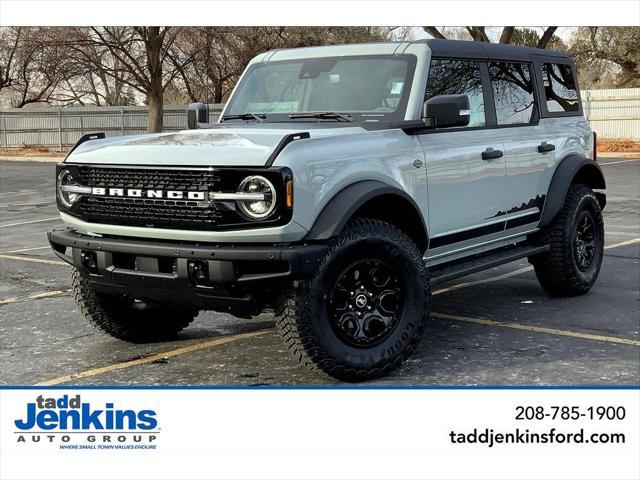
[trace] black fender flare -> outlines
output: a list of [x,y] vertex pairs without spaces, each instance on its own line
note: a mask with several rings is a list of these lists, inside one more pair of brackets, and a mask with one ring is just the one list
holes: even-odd
[[[605,179],[600,166],[593,160],[577,155],[570,155],[560,161],[555,171],[551,180],[543,210],[540,222],[540,227],[548,225],[560,211],[564,205],[567,194],[571,184],[577,181],[595,189],[606,189]],[[597,193],[598,201],[603,209],[607,201],[605,195],[601,193]]]
[[362,180],[349,185],[338,192],[325,206],[317,217],[312,227],[305,238],[309,240],[325,240],[338,235],[356,212],[370,200],[383,195],[392,195],[401,198],[413,206],[416,215],[420,220],[421,224],[419,227],[424,235],[425,246],[428,238],[426,224],[419,208],[414,199],[403,190],[375,180]]

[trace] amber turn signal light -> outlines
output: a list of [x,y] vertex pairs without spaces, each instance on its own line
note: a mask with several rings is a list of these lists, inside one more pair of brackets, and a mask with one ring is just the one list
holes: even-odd
[[293,206],[293,182],[289,179],[286,183],[286,204],[287,208],[291,209]]

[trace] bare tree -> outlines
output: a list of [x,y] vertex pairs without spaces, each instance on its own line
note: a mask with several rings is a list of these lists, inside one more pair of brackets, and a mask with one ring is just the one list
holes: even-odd
[[259,53],[278,48],[289,48],[359,42],[381,41],[393,38],[401,39],[407,36],[409,30],[398,27],[290,27],[267,26],[263,27],[193,27],[182,31],[168,57],[175,69],[191,56],[194,60],[184,68],[179,68],[177,79],[191,101],[204,100],[215,103],[223,102],[234,87],[237,80],[249,61]]
[[35,102],[44,102],[62,105],[126,105],[145,101],[149,107],[148,132],[162,131],[163,105],[165,101],[185,102],[192,101],[222,102],[227,98],[248,62],[257,54],[273,49],[372,41],[399,40],[407,38],[411,29],[404,27],[290,27],[265,26],[261,27],[90,27],[0,28],[0,97],[2,103],[20,106]]
[[2,42],[0,47],[2,85],[0,102],[19,108],[35,103],[47,103],[51,102],[59,85],[68,78],[72,77],[74,73],[64,50],[55,46],[56,41],[52,30],[42,27],[14,27],[2,29],[2,37],[11,40],[7,43]]
[[57,100],[62,103],[92,104],[98,106],[117,106],[134,104],[136,100],[133,90],[131,76],[116,57],[114,57],[106,46],[96,44],[91,41],[91,32],[88,28],[64,27],[67,31],[66,36],[69,47],[69,61],[76,65],[77,76],[62,84],[57,95]]
[[[75,52],[91,65],[110,77],[117,80],[118,84],[125,84],[144,95],[149,108],[147,131],[151,133],[163,131],[163,94],[165,89],[186,65],[192,61],[192,56],[180,60],[178,64],[172,65],[167,61],[181,27],[92,27],[84,32],[84,36],[71,40]],[[106,50],[112,60],[105,62],[105,56],[92,56],[92,49]]]
[[515,28],[516,27],[512,27],[508,26],[503,28],[501,35],[499,39],[499,43],[504,44],[509,44],[513,35]]
[[[633,87],[640,86],[640,30],[636,27],[580,27],[577,32],[573,35],[570,49],[581,69],[596,74],[589,82],[602,88],[621,87]],[[603,83],[603,78],[608,78],[607,82]]]
[[[465,28],[472,40],[482,42],[492,42],[486,31],[487,27],[477,26],[467,26]],[[535,46],[538,48],[546,48],[551,41],[558,27],[546,27],[542,35]],[[508,26],[503,28],[500,36],[498,42],[504,44],[511,44],[514,33],[519,30],[514,27]],[[444,39],[448,38],[445,32],[437,27],[427,27],[423,27],[425,32],[434,38],[440,39]]]
[[0,27],[0,91],[4,88],[9,87],[16,81],[16,60],[18,48],[20,43],[22,27]]

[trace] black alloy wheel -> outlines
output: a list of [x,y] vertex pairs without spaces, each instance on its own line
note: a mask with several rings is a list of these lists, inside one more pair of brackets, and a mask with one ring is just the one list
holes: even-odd
[[327,302],[328,317],[337,336],[348,345],[355,347],[369,347],[385,340],[392,334],[402,314],[405,300],[405,293],[401,275],[394,266],[378,259],[364,259],[349,265],[338,277]]
[[574,257],[577,265],[580,270],[585,271],[589,268],[595,256],[596,245],[595,230],[595,226],[593,216],[590,211],[586,210],[581,212],[577,220],[576,225],[574,248]]

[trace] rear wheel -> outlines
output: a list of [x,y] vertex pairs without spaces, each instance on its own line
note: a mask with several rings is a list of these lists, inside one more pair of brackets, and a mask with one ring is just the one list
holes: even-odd
[[341,235],[332,241],[313,278],[292,288],[283,295],[276,310],[276,321],[287,346],[301,364],[321,371],[340,380],[357,381],[375,378],[386,374],[396,368],[414,352],[423,334],[429,309],[430,292],[428,278],[421,253],[413,241],[396,227],[378,220],[360,219],[350,224]]
[[115,338],[134,343],[142,343],[170,339],[192,322],[198,312],[173,306],[148,304],[123,295],[110,295],[98,292],[92,288],[87,279],[75,268],[72,273],[72,289],[74,298],[83,316],[91,322],[97,328]]
[[534,267],[536,275],[542,287],[552,295],[577,295],[587,292],[595,283],[602,263],[604,250],[604,226],[601,208],[593,191],[587,186],[578,184],[571,186],[563,208],[554,220],[542,233],[542,242],[550,244],[550,251],[534,256],[530,260]]

